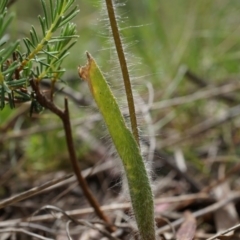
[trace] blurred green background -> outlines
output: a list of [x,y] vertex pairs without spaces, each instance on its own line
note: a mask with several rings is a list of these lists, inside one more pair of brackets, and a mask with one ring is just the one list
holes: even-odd
[[[147,84],[153,85],[155,102],[192,93],[199,90],[197,86],[188,81],[184,75],[183,69],[189,69],[199,76],[207,79],[209,84],[223,84],[238,77],[240,68],[240,19],[239,14],[240,2],[236,0],[221,0],[215,1],[203,0],[199,1],[183,0],[174,1],[158,0],[147,1],[143,0],[136,1],[117,1],[126,5],[118,7],[118,12],[121,20],[119,24],[122,29],[122,34],[129,60],[129,64],[133,65],[131,72],[135,78],[134,85],[146,102],[149,95]],[[109,48],[113,46],[109,37],[109,31],[105,11],[99,1],[78,0],[77,3],[80,9],[78,16],[74,19],[80,36],[78,43],[71,49],[71,54],[63,64],[66,69],[65,80],[72,79],[67,84],[91,101],[86,84],[80,83],[77,74],[77,66],[86,62],[85,51],[88,50],[97,60],[99,64],[113,82],[120,74],[114,75],[116,70],[115,56]],[[25,138],[21,143],[5,143],[9,158],[14,162],[16,151],[20,144],[20,154],[26,161],[25,169],[29,172],[46,170],[50,171],[57,167],[61,168],[68,166],[66,149],[64,136],[62,130],[48,131],[46,136],[45,132]],[[153,120],[152,127],[157,140],[157,148],[172,134],[183,134],[187,130],[209,117],[217,115],[227,108],[226,104],[221,102],[214,102],[210,105],[207,99],[161,110],[156,109],[151,111]],[[40,30],[37,17],[41,12],[41,5],[39,0],[26,1],[19,0],[9,9],[16,12],[16,18],[13,23],[10,32],[14,38],[27,37],[32,24]],[[80,160],[85,164],[82,155],[86,160],[90,160],[86,156],[92,147],[93,140],[89,135],[94,136],[99,140],[102,135],[102,123],[91,124],[87,126],[84,120],[84,124],[74,128],[77,152]],[[231,142],[231,136],[232,125],[229,124],[219,128],[213,133],[195,140],[183,147],[184,154],[198,166],[200,165],[197,152],[194,147],[201,148],[218,139],[219,135]],[[46,110],[35,122],[24,118],[20,124],[18,129],[32,127],[36,124],[42,126],[54,123],[60,124],[59,120]],[[93,112],[88,108],[71,104],[71,115],[73,120],[91,117]],[[10,110],[6,108],[1,114],[1,125],[9,118]],[[149,134],[145,129],[147,124],[143,122],[141,126],[143,134]],[[63,96],[57,95],[56,100],[61,105],[63,100]],[[83,139],[83,135],[77,134],[85,129],[88,138]],[[231,154],[239,154],[233,146]],[[171,153],[173,149],[169,148],[165,150]]]
[[[164,85],[174,78],[178,69],[181,64],[185,64],[191,69],[209,77],[220,78],[238,73],[239,69],[239,26],[240,20],[238,16],[240,5],[239,1],[229,1],[225,0],[213,1],[201,0],[203,1],[194,1],[186,0],[172,1],[154,0],[148,1],[140,0],[138,1],[118,1],[126,4],[118,8],[121,19],[120,26],[124,28],[123,33],[126,45],[132,45],[127,49],[136,56],[141,58],[142,65],[138,67],[142,70],[138,74],[152,74],[150,80],[154,83]],[[68,59],[70,68],[74,69],[84,57],[84,53],[87,49],[100,60],[102,64],[106,63],[109,59],[102,59],[104,55],[100,51],[106,47],[107,43],[108,30],[105,19],[106,15],[99,1],[76,1],[80,8],[80,12],[75,20],[78,30],[80,36],[78,45],[72,50],[73,54]],[[17,12],[17,17],[12,31],[19,37],[24,37],[28,34],[30,26],[33,25],[37,28],[39,26],[37,17],[41,12],[41,6],[39,0],[29,1],[26,5],[22,0],[18,0],[17,3],[10,9]]]

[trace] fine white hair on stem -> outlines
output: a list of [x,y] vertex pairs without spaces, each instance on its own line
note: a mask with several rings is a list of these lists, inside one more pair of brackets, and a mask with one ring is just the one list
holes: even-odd
[[[117,56],[116,50],[110,27],[109,20],[106,10],[106,2],[102,0],[101,3],[101,19],[100,23],[103,27],[100,28],[105,30],[100,33],[107,40],[106,43],[107,46],[103,46],[100,51],[109,51],[110,60],[108,62],[112,70],[106,74],[108,81],[113,89],[114,95],[115,95],[127,122],[128,126],[130,127],[129,117],[128,113],[127,104],[125,96],[125,91],[123,86],[122,75],[120,68],[119,62]],[[131,80],[134,89],[135,88],[135,84],[140,85],[138,80],[142,78],[138,76],[133,76],[133,69],[136,73],[141,63],[140,59],[133,56],[130,51],[133,46],[137,44],[137,41],[131,41],[130,37],[125,37],[122,33],[123,31],[132,27],[142,27],[140,26],[128,26],[127,23],[126,10],[124,10],[119,13],[119,8],[126,5],[125,2],[114,1],[114,10],[115,10],[121,36],[122,43],[128,66]],[[148,160],[148,169],[152,168],[150,167],[149,162],[152,162],[155,145],[154,131],[150,114],[148,110],[152,104],[153,100],[153,91],[151,90],[152,86],[148,85],[147,87],[150,95],[149,96],[148,104],[145,103],[139,96],[133,88],[133,92],[133,94],[136,102],[135,106],[136,108],[137,118],[139,122],[142,117],[144,118],[145,126],[147,126],[147,134],[149,137],[149,144],[147,158]],[[109,137],[108,141],[111,148],[111,152],[115,153],[116,151]]]
[[151,115],[149,111],[151,108],[153,101],[154,97],[154,93],[152,85],[153,84],[147,83],[146,87],[147,86],[149,94],[148,102],[146,104],[140,95],[136,98],[137,100],[136,108],[137,112],[140,112],[141,110],[141,115],[144,119],[146,125],[149,144],[146,157],[150,165],[149,166],[151,169],[151,164],[153,160],[154,156],[154,153],[156,145],[155,132]]

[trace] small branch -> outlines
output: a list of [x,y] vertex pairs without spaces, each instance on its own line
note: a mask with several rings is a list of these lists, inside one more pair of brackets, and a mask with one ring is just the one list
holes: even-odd
[[129,111],[131,124],[132,131],[136,141],[138,141],[137,142],[139,146],[139,135],[137,126],[137,122],[135,108],[133,96],[130,79],[128,68],[125,56],[121,39],[120,34],[118,29],[118,25],[117,23],[112,0],[106,0],[106,4],[110,23],[114,40],[117,53],[121,69],[124,82],[125,88],[128,104]]
[[[66,85],[64,87],[60,86],[56,83],[54,86],[54,91],[59,93],[62,94],[63,94],[73,101],[75,103],[78,105],[84,106],[88,106],[90,105],[90,101],[89,101],[78,91],[77,91]],[[51,85],[49,82],[49,78],[48,81],[42,80],[40,84],[40,85],[48,88],[52,86]],[[72,78],[68,78],[66,79],[63,80],[67,82],[71,81]]]
[[35,92],[36,94],[36,98],[39,103],[44,107],[48,109],[54,113],[62,119],[63,119],[64,115],[64,112],[59,108],[52,102],[47,99],[40,91],[39,86],[39,82],[32,80],[31,79],[30,84],[32,88]]
[[[64,127],[65,133],[68,149],[70,160],[72,164],[74,170],[79,183],[84,193],[88,200],[95,210],[100,219],[104,220],[105,222],[109,223],[109,221],[100,208],[100,207],[98,203],[90,191],[90,189],[88,188],[86,180],[82,176],[80,167],[78,163],[74,146],[72,134],[70,119],[69,113],[68,102],[66,97],[65,100],[65,108],[64,115],[62,119]],[[109,227],[110,232],[115,230],[111,227]]]
[[[83,192],[90,204],[94,209],[98,217],[110,225],[110,223],[106,216],[104,214],[99,205],[97,201],[91,192],[84,177],[81,174],[81,170],[78,162],[77,159],[75,150],[73,140],[69,114],[68,103],[67,99],[65,99],[65,109],[64,111],[57,107],[53,102],[49,100],[43,95],[42,94],[39,89],[39,82],[32,80],[31,79],[30,84],[32,88],[35,92],[37,101],[44,107],[48,109],[54,113],[62,120],[65,132],[66,140],[68,148],[69,156],[71,164],[77,178],[79,184],[82,189]],[[108,227],[108,230],[112,232],[114,231],[114,227]]]

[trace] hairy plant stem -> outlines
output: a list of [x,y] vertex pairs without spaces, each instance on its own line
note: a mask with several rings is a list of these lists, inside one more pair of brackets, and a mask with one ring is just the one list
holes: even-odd
[[114,8],[112,0],[105,0],[106,2],[107,10],[112,32],[119,61],[122,73],[125,88],[127,99],[128,105],[131,124],[132,131],[136,141],[138,141],[137,142],[139,146],[139,135],[138,131],[136,115],[134,101],[132,90],[129,73],[127,64],[125,56],[121,39],[115,14]]
[[83,192],[90,204],[94,209],[97,216],[105,222],[106,222],[108,226],[107,228],[110,232],[114,232],[115,228],[111,226],[111,224],[108,219],[100,208],[100,207],[97,201],[90,190],[84,177],[82,176],[80,167],[77,158],[75,150],[74,145],[72,134],[68,104],[68,101],[66,97],[65,100],[65,108],[66,109],[62,110],[56,106],[53,102],[48,99],[40,92],[39,87],[39,82],[37,81],[31,80],[30,83],[32,88],[35,92],[37,101],[44,107],[48,109],[54,113],[61,119],[63,123],[68,151],[71,164],[78,181],[79,184]]
[[84,66],[79,68],[79,74],[81,79],[87,81],[90,90],[99,110],[103,117],[116,149],[122,161],[128,183],[132,206],[134,214],[138,227],[141,240],[155,240],[154,201],[149,178],[139,146],[133,135],[133,134],[127,126],[118,104],[110,88],[99,67],[89,53],[87,53],[88,63]]

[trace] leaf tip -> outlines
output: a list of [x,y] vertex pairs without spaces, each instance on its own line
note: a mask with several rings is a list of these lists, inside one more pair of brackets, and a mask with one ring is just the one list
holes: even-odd
[[88,62],[87,60],[87,62],[85,66],[80,66],[78,67],[78,71],[79,77],[85,81],[88,81],[89,79],[89,72],[91,63],[93,59],[89,52],[86,52]]
[[90,53],[86,51],[86,53],[88,61],[91,61],[92,57]]

